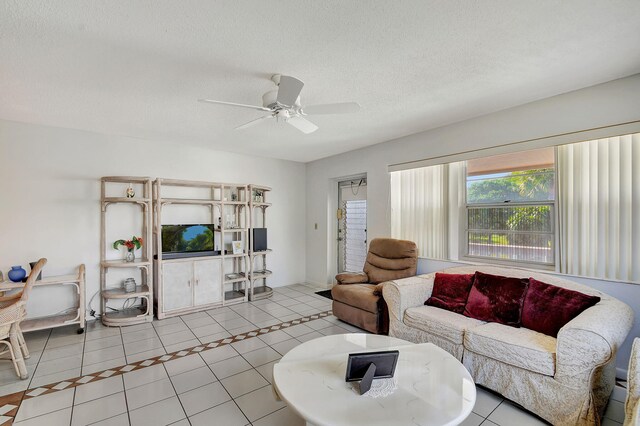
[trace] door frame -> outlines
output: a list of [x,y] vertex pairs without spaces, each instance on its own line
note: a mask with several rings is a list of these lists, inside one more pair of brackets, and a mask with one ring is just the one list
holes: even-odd
[[[339,267],[340,263],[339,236],[339,228],[336,213],[340,205],[340,183],[364,180],[365,184],[367,184],[367,173],[360,173],[358,174],[333,179],[333,184],[332,199],[333,209],[330,209],[330,214],[329,241],[330,250],[333,250],[333,255],[329,256],[328,259],[333,259],[330,269],[330,275],[332,272],[331,282],[334,282],[334,278],[340,269]],[[367,211],[367,229],[368,225],[369,216]]]

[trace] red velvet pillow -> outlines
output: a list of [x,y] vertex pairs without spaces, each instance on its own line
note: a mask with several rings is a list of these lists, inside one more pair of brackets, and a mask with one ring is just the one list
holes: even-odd
[[575,291],[555,286],[530,278],[528,292],[523,303],[522,320],[522,326],[556,338],[560,329],[583,311],[599,302],[601,298],[597,296],[591,296]]
[[476,270],[473,285],[470,292],[464,312],[465,316],[489,322],[495,322],[516,327],[520,327],[522,307],[527,290],[528,283],[528,279],[514,278],[485,274]]
[[448,310],[459,314],[463,313],[471,287],[473,283],[474,274],[448,274],[436,273],[434,283],[433,289],[431,297],[423,304]]

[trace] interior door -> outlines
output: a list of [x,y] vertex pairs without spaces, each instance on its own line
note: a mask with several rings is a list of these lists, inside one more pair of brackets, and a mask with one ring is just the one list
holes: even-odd
[[189,307],[193,306],[193,291],[192,287],[194,283],[193,274],[193,261],[168,262],[164,261],[162,266],[163,270],[163,311],[165,312]]
[[202,260],[194,261],[194,275],[195,279],[194,292],[194,305],[202,305],[214,303],[222,301],[222,292],[221,259],[208,259]]
[[367,253],[367,202],[366,197],[367,189],[365,177],[340,182],[338,188],[338,202],[339,208],[337,213],[338,227],[338,272],[361,272],[363,268]]

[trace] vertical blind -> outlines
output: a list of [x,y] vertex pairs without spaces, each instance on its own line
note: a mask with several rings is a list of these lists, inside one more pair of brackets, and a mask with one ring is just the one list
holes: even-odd
[[560,146],[557,153],[560,248],[560,272],[564,273],[630,281],[640,281],[640,134],[628,135]]
[[444,259],[448,257],[448,199],[447,195],[448,183],[448,165],[437,165],[431,167],[393,172],[391,174],[391,229],[392,237],[400,239],[412,240],[417,244],[419,256]]
[[366,217],[367,213],[367,200],[350,200],[345,202],[344,211],[345,209],[345,255],[345,271],[354,272],[358,272],[362,271],[365,263],[367,252]]

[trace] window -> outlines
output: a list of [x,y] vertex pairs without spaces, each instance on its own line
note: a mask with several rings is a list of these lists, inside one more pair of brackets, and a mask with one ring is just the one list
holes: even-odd
[[640,164],[640,132],[541,149],[513,153],[407,170],[391,172],[391,231],[393,237],[412,240],[418,244],[419,256],[436,259],[453,260],[464,259],[483,262],[528,264],[568,274],[640,283]]
[[344,230],[345,228],[344,237],[345,244],[344,251],[344,271],[357,272],[362,271],[366,260],[367,252],[367,237],[366,230],[367,200],[348,200],[344,202],[344,210],[345,214],[344,219]]
[[554,152],[553,148],[543,149],[471,160],[467,162],[466,188],[466,243],[464,256],[486,258],[524,263],[530,262],[551,265],[555,264],[555,181]]

